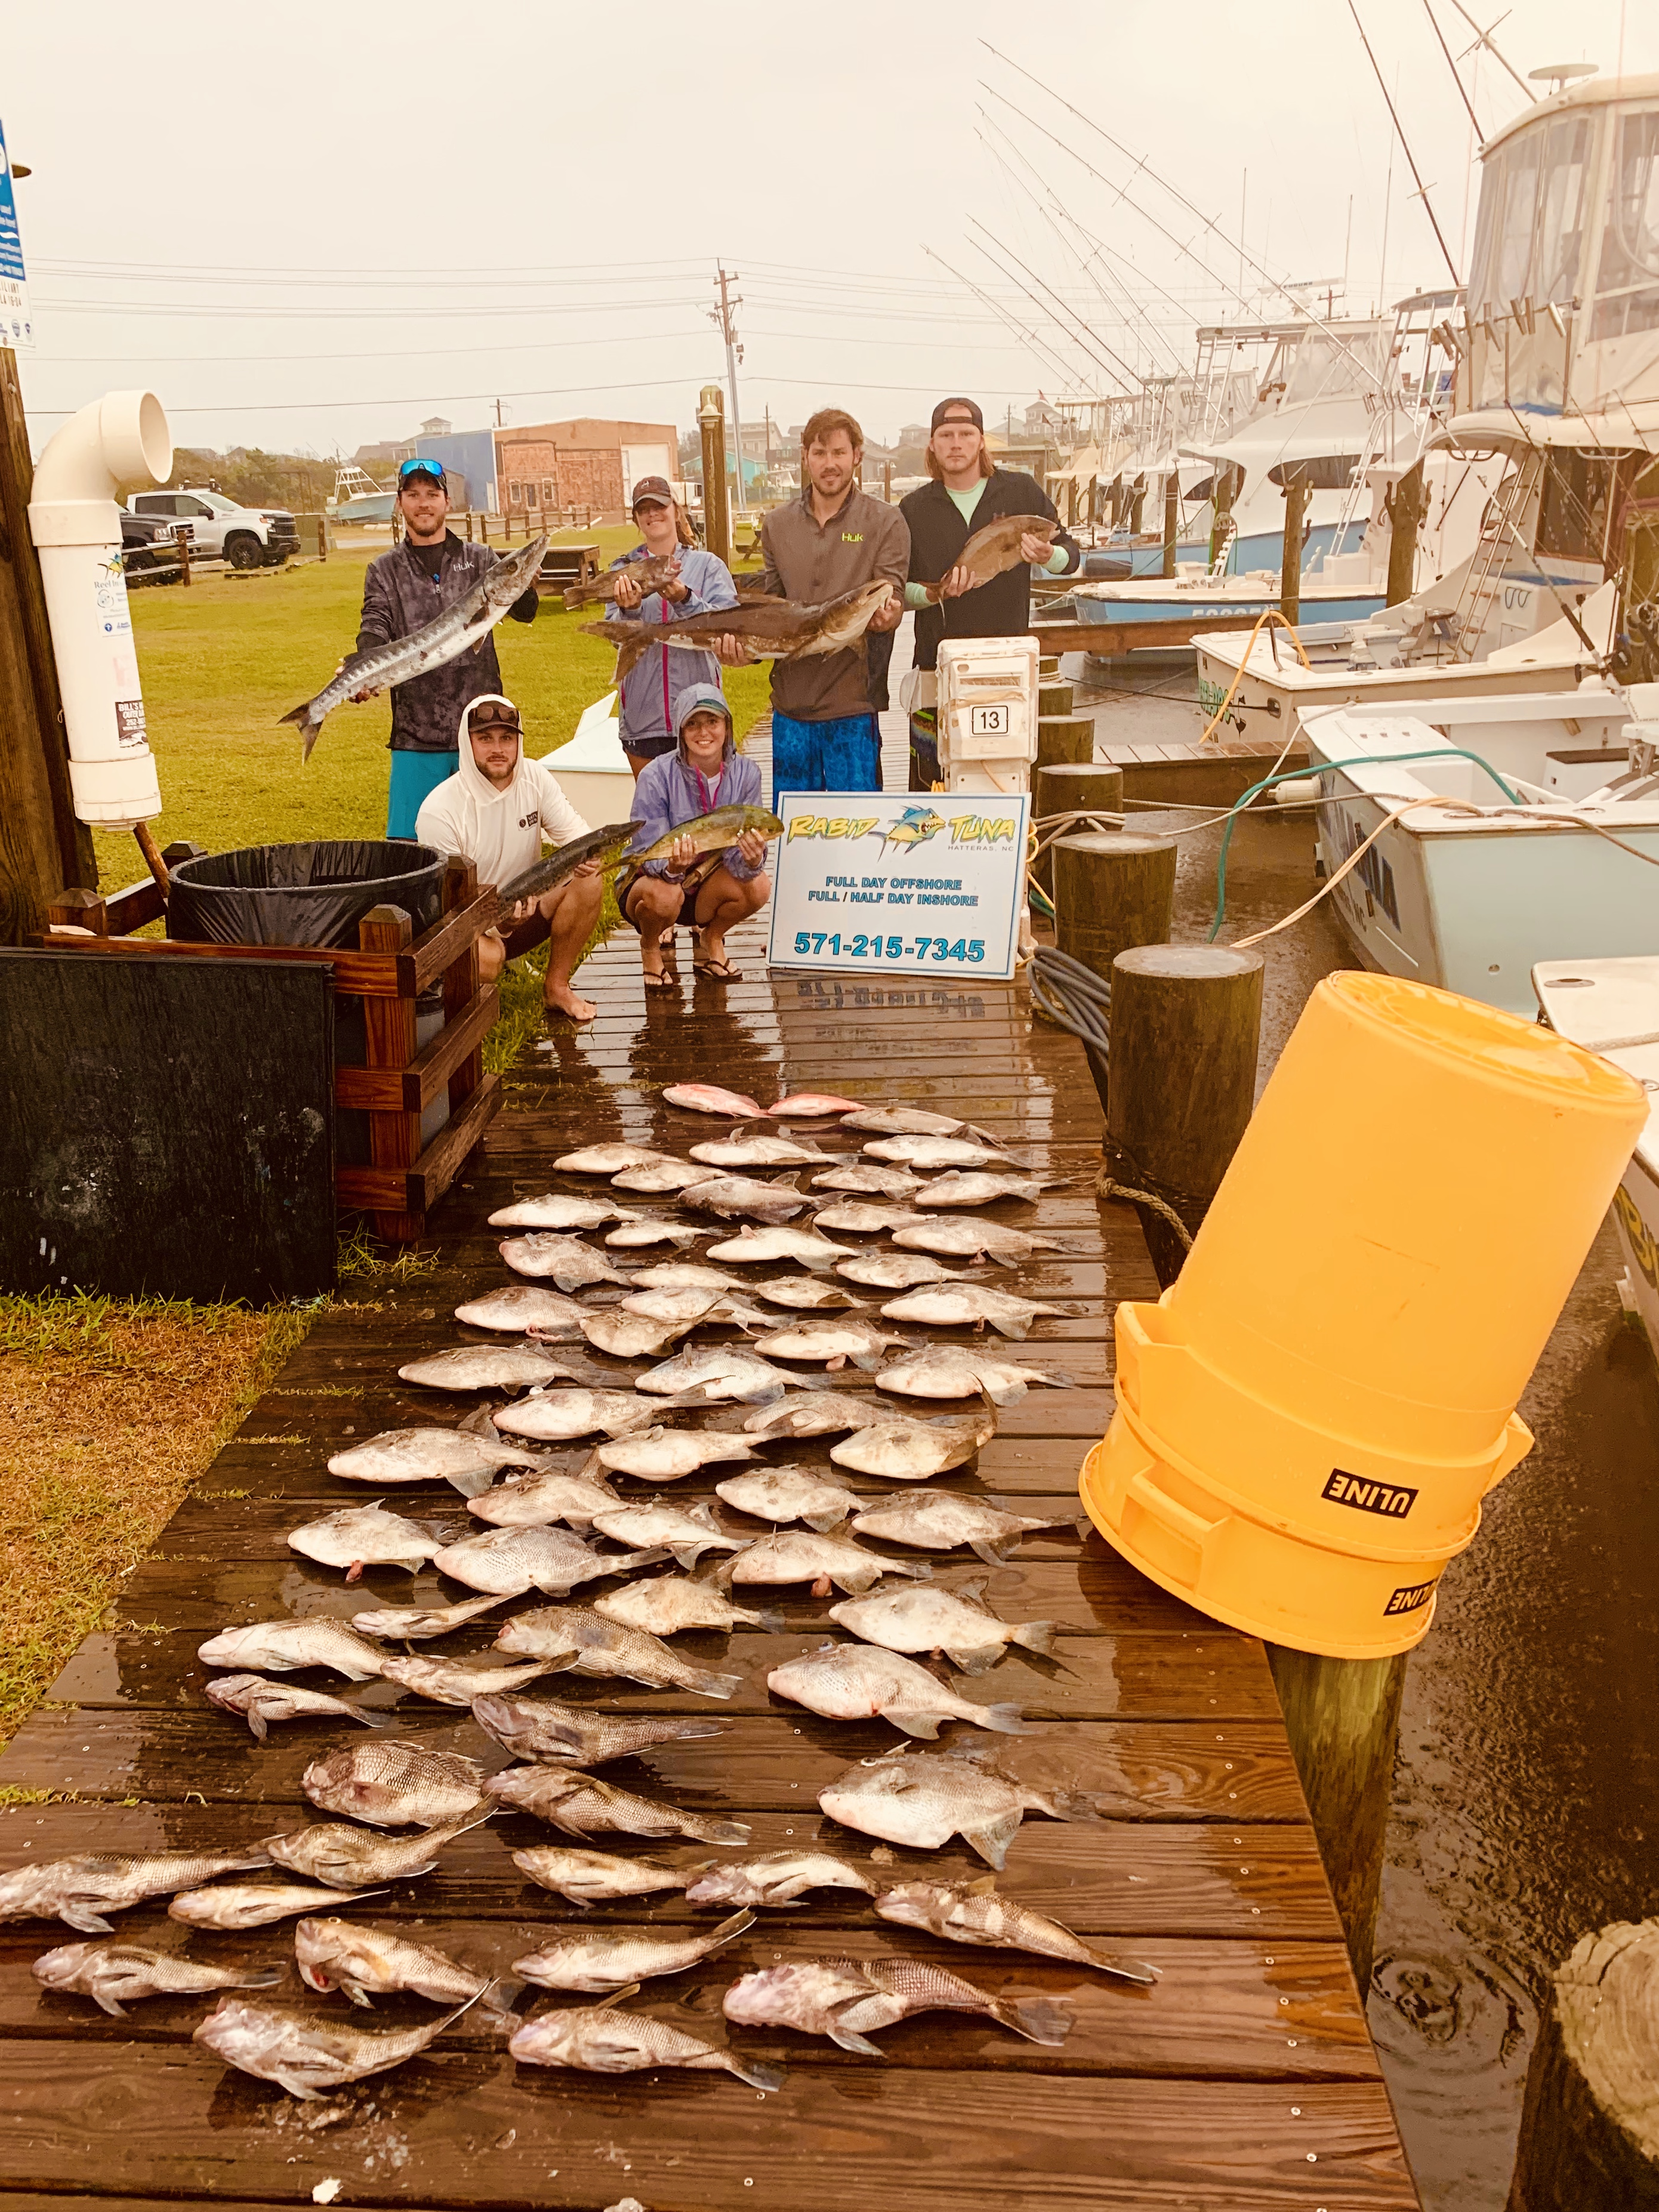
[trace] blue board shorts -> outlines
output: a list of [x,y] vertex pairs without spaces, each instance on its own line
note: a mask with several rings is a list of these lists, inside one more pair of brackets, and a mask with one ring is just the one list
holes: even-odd
[[880,791],[882,787],[879,726],[874,713],[804,722],[775,712],[771,726],[774,808],[785,793]]
[[389,840],[416,840],[416,819],[421,805],[435,787],[459,772],[459,750],[431,751],[394,750],[390,754],[391,770],[388,796],[386,836]]

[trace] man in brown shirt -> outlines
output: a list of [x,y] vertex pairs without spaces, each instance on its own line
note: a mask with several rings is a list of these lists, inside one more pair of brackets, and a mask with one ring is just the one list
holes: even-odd
[[[879,577],[893,584],[893,596],[869,623],[872,630],[891,630],[902,617],[910,550],[908,527],[898,510],[858,490],[855,479],[864,443],[860,424],[842,410],[825,409],[813,415],[802,433],[803,492],[799,500],[769,513],[761,529],[767,591],[800,604],[823,604]],[[879,729],[871,691],[863,639],[839,653],[774,662],[771,679],[773,797],[792,791],[864,791],[881,788]]]

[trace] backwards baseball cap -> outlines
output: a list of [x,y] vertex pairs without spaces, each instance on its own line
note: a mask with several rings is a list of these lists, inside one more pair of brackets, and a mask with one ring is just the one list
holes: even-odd
[[633,490],[631,510],[644,503],[672,504],[673,494],[666,478],[653,474],[637,481]]
[[416,456],[404,460],[400,464],[398,471],[399,489],[403,489],[416,478],[425,477],[439,488],[447,491],[447,479],[442,464],[430,458]]
[[947,398],[937,404],[931,416],[930,430],[936,430],[946,419],[968,419],[982,432],[984,428],[983,414],[979,405],[971,399],[964,397]]

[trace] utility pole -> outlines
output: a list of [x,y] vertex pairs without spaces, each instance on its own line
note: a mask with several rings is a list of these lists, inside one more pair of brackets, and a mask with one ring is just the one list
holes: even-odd
[[738,513],[746,512],[743,466],[743,430],[738,395],[737,365],[744,357],[744,349],[736,337],[735,309],[742,304],[741,295],[732,293],[728,288],[738,281],[738,271],[726,272],[722,265],[718,269],[719,307],[708,312],[720,331],[726,348],[727,381],[732,412],[732,433],[735,454],[737,502]]

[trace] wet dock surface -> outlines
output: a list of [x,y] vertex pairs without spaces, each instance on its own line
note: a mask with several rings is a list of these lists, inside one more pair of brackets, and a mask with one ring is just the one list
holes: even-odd
[[[0,2179],[16,2206],[301,2203],[332,2177],[342,2204],[605,2208],[630,2195],[651,2212],[775,2204],[829,2212],[856,2204],[1230,2211],[1407,2208],[1417,2203],[1300,1796],[1261,1648],[1166,1597],[1093,1536],[1060,1528],[1027,1537],[1002,1567],[934,1554],[945,1587],[979,1583],[1003,1616],[1060,1623],[1054,1662],[1019,1652],[957,1686],[974,1699],[1021,1699],[1042,1733],[994,1741],[1006,1772],[1095,1794],[1100,1825],[1025,1816],[1000,1885],[1097,1943],[1163,1969],[1150,1991],[1072,1967],[887,1927],[858,1895],[817,1890],[684,1975],[647,1984],[634,2007],[789,2067],[772,2097],[721,2075],[659,2070],[621,2078],[520,2066],[471,2014],[418,2059],[307,2106],[190,2042],[211,2000],[148,2000],[123,2021],[34,1986],[29,1960],[73,1932],[36,1921],[0,1930]],[[766,975],[757,929],[731,940],[742,981],[684,984],[679,999],[645,999],[625,931],[581,972],[600,1018],[527,1058],[483,1156],[443,1209],[435,1269],[323,1320],[261,1401],[0,1764],[0,1787],[74,1795],[0,1811],[0,1861],[245,1841],[304,1825],[303,1765],[348,1734],[334,1724],[279,1726],[264,1746],[204,1700],[197,1644],[234,1623],[410,1601],[408,1576],[372,1567],[356,1589],[286,1550],[288,1528],[374,1492],[326,1475],[329,1452],[392,1426],[459,1419],[474,1402],[401,1384],[400,1363],[463,1338],[453,1304],[509,1279],[485,1216],[518,1194],[600,1187],[550,1175],[551,1158],[574,1144],[626,1137],[681,1153],[721,1126],[665,1106],[662,1085],[707,1079],[770,1101],[786,1089],[825,1089],[965,1115],[1065,1183],[1033,1206],[1000,1202],[992,1217],[1063,1237],[1068,1249],[989,1276],[998,1285],[1082,1307],[1006,1351],[1073,1387],[1030,1390],[972,1464],[933,1486],[1009,1498],[1018,1511],[1073,1514],[1078,1465],[1110,1417],[1110,1310],[1157,1288],[1133,1212],[1093,1199],[1101,1116],[1079,1047],[1026,1017],[1023,987]],[[617,1710],[695,1712],[726,1729],[606,1767],[620,1785],[752,1825],[751,1850],[816,1839],[870,1868],[872,1841],[823,1817],[815,1794],[836,1771],[903,1741],[887,1723],[834,1724],[769,1696],[767,1668],[823,1640],[828,1602],[783,1591],[784,1631],[677,1638],[686,1655],[746,1678],[731,1704],[552,1675],[547,1692]],[[1039,2047],[978,2019],[935,2013],[884,2032],[880,2061],[784,2031],[726,2029],[719,2000],[738,1974],[785,1959],[925,1956],[998,1995],[1054,1998],[1075,2014],[1063,2048]],[[507,1813],[447,1847],[436,1873],[348,1909],[497,1972],[558,1925],[710,1923],[677,1894],[577,1914],[519,1874],[509,1850],[562,1838],[526,1814]],[[421,1741],[507,1764],[467,1714],[374,1683],[363,1696]],[[290,1922],[246,1936],[191,1936],[191,1956],[291,1965],[281,1997],[297,2002]],[[894,1852],[893,1876],[972,1881],[988,1870],[959,1840],[939,1853]],[[399,1492],[393,1510],[466,1527],[465,1501],[441,1484]],[[156,1903],[119,1916],[119,1936],[144,1942],[181,1934]],[[390,2027],[432,2017],[415,2000],[384,1999],[355,2023]],[[634,1366],[581,1350],[567,1363],[587,1377],[624,1385]],[[678,1865],[720,1855],[705,1844],[614,1844]],[[486,1647],[487,1620],[443,1642],[446,1656]],[[428,1570],[413,1579],[417,1602],[460,1595]],[[827,1468],[826,1439],[768,1452]],[[677,1499],[710,1496],[719,1466],[672,1486]],[[685,1418],[732,1426],[731,1407]],[[733,1531],[765,1532],[722,1507]]]

